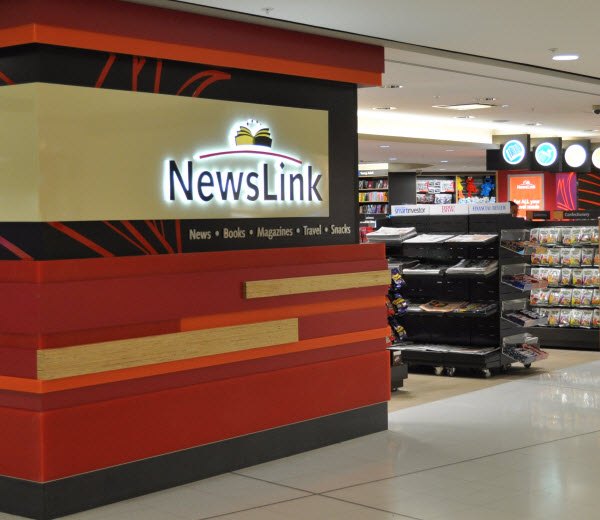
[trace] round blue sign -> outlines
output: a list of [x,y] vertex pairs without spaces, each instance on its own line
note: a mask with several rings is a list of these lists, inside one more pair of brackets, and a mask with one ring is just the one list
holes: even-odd
[[558,153],[557,149],[553,144],[548,142],[544,142],[537,146],[535,153],[535,158],[538,164],[542,166],[549,166],[555,163],[558,157]]
[[516,140],[510,140],[504,145],[502,153],[504,159],[508,164],[515,165],[521,162],[525,157],[526,152],[525,147],[520,141]]

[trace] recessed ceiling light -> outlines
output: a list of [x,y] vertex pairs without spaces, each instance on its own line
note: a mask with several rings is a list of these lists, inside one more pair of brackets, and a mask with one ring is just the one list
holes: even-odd
[[494,120],[491,122],[498,123],[505,123],[510,122],[510,120],[500,119],[498,120]]
[[552,56],[552,59],[556,61],[572,61],[580,59],[578,54],[556,54]]
[[394,84],[389,84],[387,85],[382,85],[381,88],[389,88],[394,89],[403,88],[403,86],[402,85]]
[[443,163],[447,163],[450,161],[446,160],[442,160],[439,162]]
[[448,149],[444,151],[448,152],[453,152],[456,150],[450,149]]
[[439,171],[444,171],[447,169],[443,168],[439,168]]
[[538,122],[530,122],[532,123],[527,123],[526,126],[542,126],[542,123]]
[[391,146],[387,145],[380,145],[380,148],[388,148]]
[[373,107],[373,110],[396,110],[396,107],[390,106],[382,106],[378,107]]
[[507,108],[511,106],[507,104],[506,104],[501,105],[502,108]]
[[455,118],[464,119],[471,119],[475,118],[475,116],[469,115],[466,115],[462,116],[455,116]]
[[391,161],[395,161],[398,159],[395,157],[390,157],[389,160]]
[[584,130],[584,132],[594,132],[598,130],[589,129],[588,130]]
[[470,110],[490,108],[497,105],[482,103],[469,103],[471,104],[466,104],[444,105],[433,105],[432,108],[440,108],[454,110]]

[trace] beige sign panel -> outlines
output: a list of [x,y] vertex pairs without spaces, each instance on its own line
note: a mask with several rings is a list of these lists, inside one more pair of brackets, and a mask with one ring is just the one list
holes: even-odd
[[328,115],[325,111],[69,86],[38,83],[0,87],[0,221],[41,221],[320,217],[329,216]]

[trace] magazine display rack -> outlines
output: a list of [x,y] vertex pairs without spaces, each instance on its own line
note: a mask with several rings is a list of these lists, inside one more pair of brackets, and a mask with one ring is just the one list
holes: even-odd
[[[392,218],[392,222],[403,229],[413,225],[418,234],[399,243],[390,241],[387,246],[389,265],[400,269],[406,284],[402,294],[408,301],[406,312],[398,319],[406,333],[406,338],[393,346],[401,350],[404,362],[411,366],[432,366],[436,374],[454,375],[457,369],[470,369],[489,377],[493,371],[508,370],[511,365],[519,363],[527,367],[545,355],[538,347],[534,335],[514,337],[504,343],[501,322],[509,323],[501,317],[501,280],[504,267],[499,259],[501,217],[494,215],[486,219],[464,216]],[[523,292],[515,288],[508,288],[517,292],[524,301]],[[523,256],[515,253],[523,265]],[[471,227],[471,221],[480,225]]]

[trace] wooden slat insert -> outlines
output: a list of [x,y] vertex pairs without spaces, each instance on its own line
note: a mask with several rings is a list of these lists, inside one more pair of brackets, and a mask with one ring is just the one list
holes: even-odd
[[298,277],[244,282],[243,286],[244,292],[244,298],[249,299],[329,291],[385,285],[390,284],[390,274],[389,270],[352,273]]
[[38,351],[38,380],[48,380],[122,369],[193,358],[270,346],[298,342],[298,318],[289,319],[226,327],[138,338],[70,347]]

